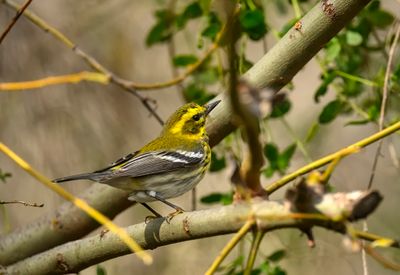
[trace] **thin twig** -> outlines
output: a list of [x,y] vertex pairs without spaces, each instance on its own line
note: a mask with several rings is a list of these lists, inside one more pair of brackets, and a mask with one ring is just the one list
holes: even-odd
[[214,261],[211,266],[204,275],[210,275],[214,274],[217,269],[222,262],[241,239],[244,237],[254,224],[256,222],[253,220],[248,220],[234,236],[226,245]]
[[43,207],[44,205],[42,202],[41,204],[35,203],[31,203],[19,200],[14,200],[12,201],[0,201],[0,204],[21,204],[25,206],[36,207]]
[[301,139],[300,139],[287,121],[284,117],[281,117],[281,121],[286,129],[289,133],[291,137],[295,142],[298,148],[299,148],[307,162],[312,162],[312,159],[304,144]]
[[353,233],[354,236],[360,239],[372,242],[377,241],[384,239],[388,240],[389,243],[390,241],[390,247],[399,248],[400,248],[400,246],[399,241],[385,237],[379,235],[364,231],[361,231],[354,229],[352,233]]
[[[101,72],[110,77],[110,80],[126,90],[131,89],[130,93],[136,92],[136,90],[149,90],[165,88],[179,84],[200,67],[219,46],[219,42],[226,27],[226,25],[222,28],[215,41],[205,52],[201,58],[196,63],[191,65],[187,69],[182,75],[174,77],[173,79],[164,82],[154,83],[137,83],[117,76],[103,66],[94,58],[83,51],[74,43],[62,33],[51,26],[46,22],[30,11],[27,11],[24,15],[40,28],[54,36],[70,48],[87,63],[98,72]],[[2,0],[5,4],[15,9],[18,7],[12,0]],[[134,94],[141,100],[144,98]]]
[[287,175],[267,186],[266,190],[269,195],[274,192],[289,182],[300,176],[325,165],[336,159],[338,157],[344,157],[353,153],[358,152],[359,149],[367,146],[395,132],[400,130],[400,121],[374,134],[351,145],[336,152],[319,159]]
[[[400,25],[399,23],[396,32],[395,37],[390,48],[389,54],[384,81],[383,89],[383,93],[380,111],[379,124],[378,122],[380,132],[383,129],[384,125],[384,120],[387,102],[389,90],[389,83],[394,54],[400,34]],[[383,140],[380,140],[378,144],[374,158],[371,174],[368,185],[368,189],[370,189],[372,185],[375,175],[376,169],[381,151],[382,144]]]
[[255,259],[256,259],[259,248],[260,245],[265,233],[263,231],[257,230],[257,231],[254,235],[248,260],[244,271],[244,275],[250,275],[254,265]]
[[6,36],[10,31],[12,28],[16,23],[20,17],[24,12],[27,7],[31,4],[32,0],[27,0],[21,7],[17,12],[13,19],[12,20],[3,32],[0,37],[0,44],[1,44]]
[[[389,91],[389,82],[391,71],[392,64],[396,46],[399,38],[400,32],[400,24],[399,24],[392,44],[390,48],[386,69],[383,88],[383,92],[378,125],[380,132],[384,126],[384,120]],[[375,176],[377,166],[381,152],[383,142],[382,138],[378,143],[377,148],[375,153],[372,167],[370,177],[368,184],[367,189],[371,189]],[[363,247],[362,253],[363,275],[368,275],[369,274],[367,262],[366,253],[371,255],[371,251],[367,251],[367,247],[365,244]],[[363,230],[368,232],[368,225],[366,219],[363,223]]]
[[367,79],[354,75],[338,70],[334,70],[333,72],[338,75],[344,78],[357,82],[361,83],[367,86],[374,87],[380,86],[379,85],[379,84],[375,82],[368,79]]
[[80,72],[72,74],[55,76],[49,76],[45,78],[30,81],[14,82],[10,82],[0,83],[0,91],[20,91],[30,89],[36,89],[46,87],[52,85],[56,85],[70,83],[76,84],[82,81],[88,81],[100,83],[105,85],[109,84],[109,78],[102,73],[91,72],[85,71]]
[[129,86],[136,89],[137,90],[151,90],[164,88],[176,85],[182,82],[189,76],[203,65],[203,64],[219,46],[217,41],[215,42],[214,42],[197,62],[189,66],[188,67],[184,73],[183,73],[179,76],[175,77],[172,79],[164,82],[154,83],[146,84],[148,83],[141,83],[131,82],[130,81]]
[[[133,95],[138,98],[145,107],[156,119],[160,124],[163,124],[163,120],[161,118],[156,112],[149,102],[153,101],[147,97],[140,95],[131,85],[131,81],[126,80],[116,75],[107,69],[103,66],[93,57],[86,53],[82,50],[66,36],[62,33],[48,24],[47,22],[29,10],[25,10],[24,15],[28,19],[37,26],[44,31],[50,34],[54,37],[60,41],[69,48],[77,55],[83,59],[89,66],[98,72],[102,73],[108,77],[111,82],[122,88]],[[2,0],[6,5],[18,11],[18,5],[14,2],[10,0]]]
[[371,245],[363,245],[363,251],[364,251],[374,259],[381,264],[386,268],[396,271],[400,271],[400,264],[395,263],[391,262],[384,257],[371,247]]
[[300,19],[302,14],[301,8],[299,4],[299,1],[297,0],[291,0],[291,4],[292,4],[296,19]]

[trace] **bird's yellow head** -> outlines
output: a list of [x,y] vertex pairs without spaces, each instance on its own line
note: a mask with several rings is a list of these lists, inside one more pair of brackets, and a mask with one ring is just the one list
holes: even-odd
[[180,135],[190,138],[196,139],[205,135],[205,124],[207,115],[217,106],[220,100],[201,106],[195,103],[189,103],[184,105],[175,112],[168,120],[165,125],[163,130],[163,134],[167,134]]

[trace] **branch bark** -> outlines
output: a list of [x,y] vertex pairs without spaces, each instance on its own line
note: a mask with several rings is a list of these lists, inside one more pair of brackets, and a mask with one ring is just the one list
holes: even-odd
[[[170,224],[166,223],[163,218],[153,220],[147,224],[143,223],[130,226],[126,228],[130,236],[135,239],[143,249],[152,249],[174,243],[236,232],[250,219],[254,219],[258,228],[264,231],[270,231],[283,228],[304,226],[304,220],[294,219],[281,203],[259,200],[249,203],[243,203],[193,212],[187,212],[173,218]],[[115,235],[111,233],[104,233],[65,244],[54,248],[6,267],[5,271],[9,274],[51,274],[77,272],[91,265],[113,258],[130,253],[126,245]],[[325,220],[308,220],[307,224],[314,224],[340,232],[345,232],[345,226],[341,223],[335,223]]]
[[[293,28],[260,60],[244,75],[245,79],[254,86],[261,88],[268,87],[277,91],[289,82],[298,71],[334,36],[367,4],[370,0],[332,0],[320,2],[301,19],[302,25],[301,32]],[[65,242],[80,238],[96,228],[98,224],[74,207],[69,203],[64,203],[56,212],[48,215],[33,223],[0,238],[0,265],[11,264]],[[131,205],[120,191],[100,185],[94,185],[86,191],[82,197],[91,205],[111,218]],[[210,142],[213,146],[218,143],[235,128],[231,122],[231,112],[228,100],[223,100],[211,115],[207,130],[210,136]],[[54,220],[63,227],[54,226]],[[220,98],[225,97],[221,94]]]
[[[186,212],[173,218],[169,224],[165,222],[164,218],[160,218],[144,223],[133,225],[126,228],[129,235],[136,240],[143,249],[154,249],[158,247],[185,241],[232,233],[237,231],[250,221],[259,231],[266,232],[284,228],[309,228],[314,225],[341,233],[346,233],[346,226],[344,222],[334,222],[319,214],[305,214],[289,212],[287,207],[280,203],[257,199],[250,202],[244,202],[232,205],[192,212]],[[57,274],[76,272],[97,263],[113,258],[131,253],[128,247],[114,234],[107,232],[83,239],[64,244],[16,263],[5,268],[6,274],[28,274],[32,275]],[[373,241],[381,239],[384,237],[354,231],[354,236],[358,238]],[[399,248],[398,242],[393,241],[390,246]]]

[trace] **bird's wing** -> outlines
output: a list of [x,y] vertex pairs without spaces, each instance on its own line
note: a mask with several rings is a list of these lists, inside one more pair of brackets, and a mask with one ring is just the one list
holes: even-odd
[[203,150],[191,151],[178,150],[176,151],[170,151],[150,152],[141,154],[115,166],[112,168],[114,175],[132,177],[138,177],[157,174],[163,173],[176,170],[180,168],[190,167],[201,163],[205,158],[205,154]]
[[110,170],[115,167],[122,164],[123,163],[128,161],[132,159],[139,151],[135,151],[137,152],[131,153],[117,160],[108,166],[102,169],[96,171],[93,173],[99,173],[104,172]]

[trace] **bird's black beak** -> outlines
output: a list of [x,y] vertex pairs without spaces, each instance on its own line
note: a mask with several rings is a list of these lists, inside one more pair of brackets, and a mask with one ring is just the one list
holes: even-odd
[[204,106],[206,109],[205,114],[208,115],[221,101],[222,100],[218,100],[213,102],[212,102],[205,105]]

